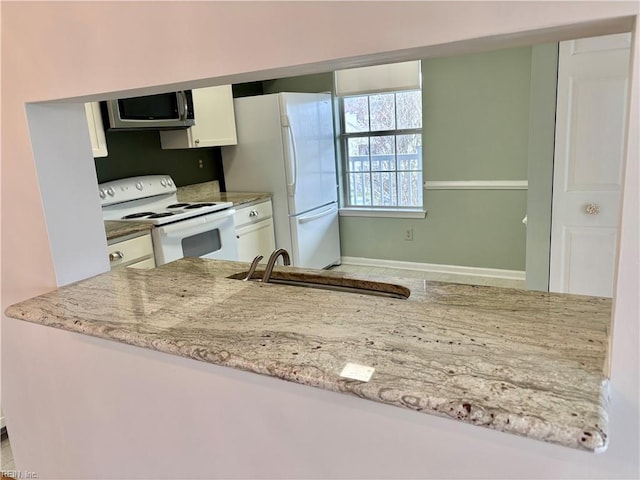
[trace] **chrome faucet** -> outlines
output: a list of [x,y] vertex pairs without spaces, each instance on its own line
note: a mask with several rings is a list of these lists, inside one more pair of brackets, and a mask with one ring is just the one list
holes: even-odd
[[287,266],[291,264],[290,257],[289,253],[283,248],[273,251],[269,259],[262,278],[262,283],[267,283],[269,280],[276,262],[279,256],[282,256],[284,265]]
[[263,256],[261,255],[257,255],[253,260],[245,278],[244,277],[243,281],[247,281],[251,280],[252,277],[256,270],[259,263],[263,258]]

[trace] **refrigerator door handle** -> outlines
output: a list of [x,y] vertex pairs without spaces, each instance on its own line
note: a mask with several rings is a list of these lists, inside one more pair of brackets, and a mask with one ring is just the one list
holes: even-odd
[[287,190],[289,196],[295,196],[296,191],[297,177],[297,151],[296,147],[295,134],[292,127],[287,120],[285,127],[288,129],[292,155],[290,157],[290,169],[292,178],[290,183],[287,184]]
[[303,217],[299,218],[298,223],[302,224],[313,221],[317,219],[328,215],[334,212],[336,206],[332,204],[328,209],[321,212],[317,214],[311,216]]

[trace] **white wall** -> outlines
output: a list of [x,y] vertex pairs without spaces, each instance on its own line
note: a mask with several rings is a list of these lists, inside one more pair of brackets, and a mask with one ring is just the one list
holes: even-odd
[[[95,187],[97,183],[95,167],[92,162],[85,161],[93,156],[88,133],[86,115],[83,105],[79,103],[68,104],[35,103],[26,105],[31,142],[35,160],[43,206],[56,277],[56,285],[62,286],[82,278],[86,278],[109,270],[109,262],[106,255],[95,255],[96,248],[104,251],[107,247],[106,237],[101,229],[101,205]],[[78,139],[79,132],[84,138]]]
[[[25,113],[25,102],[81,97],[85,99],[115,98],[119,91],[152,93],[160,90],[144,90],[153,85],[195,86],[281,77],[353,66],[376,59],[380,61],[408,59],[568,39],[573,37],[613,33],[632,28],[638,9],[637,2],[418,2],[394,3],[290,2],[274,5],[269,2],[131,2],[18,2],[2,3],[2,295],[3,306],[51,290],[59,284],[55,273],[68,264],[63,260],[64,239],[84,234],[90,239],[80,255],[96,268],[76,272],[79,278],[101,269],[99,258],[104,255],[100,220],[91,216],[91,208],[78,208],[76,227],[65,225],[63,230],[51,221],[51,212],[41,204],[57,191],[35,169],[47,159],[31,148]],[[638,75],[632,81],[631,137],[624,196],[612,363],[613,390],[611,444],[607,454],[585,458],[613,476],[626,477],[638,474],[638,412],[640,405],[638,398],[638,217]],[[74,165],[93,161],[68,145],[69,157],[55,160],[61,170],[74,171]],[[87,165],[74,177],[56,178],[59,192],[79,182],[96,182]],[[520,460],[524,476],[546,458],[535,446]],[[73,200],[78,203],[96,203],[88,187]],[[402,451],[388,451],[387,455],[402,473]],[[3,399],[17,395],[16,384],[3,384]],[[566,471],[545,473],[548,477],[570,476],[571,461]],[[71,134],[65,142],[84,142],[80,133],[75,140]],[[7,422],[11,429],[12,411],[5,407]],[[494,477],[508,474],[497,464]],[[638,41],[636,37],[633,57],[638,65]],[[584,463],[576,461],[575,472],[584,472]],[[19,440],[15,446],[18,457],[21,447]],[[475,448],[472,441],[465,448]]]

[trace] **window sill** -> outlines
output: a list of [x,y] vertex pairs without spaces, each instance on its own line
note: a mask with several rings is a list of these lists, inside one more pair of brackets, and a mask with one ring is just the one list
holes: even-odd
[[410,210],[404,209],[386,209],[364,208],[355,208],[351,207],[349,208],[341,208],[339,211],[339,215],[343,217],[378,217],[401,218],[425,218],[427,213],[424,209],[414,209]]

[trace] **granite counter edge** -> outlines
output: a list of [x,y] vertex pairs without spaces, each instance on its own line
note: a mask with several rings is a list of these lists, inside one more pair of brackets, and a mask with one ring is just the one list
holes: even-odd
[[368,388],[368,383],[346,379],[324,371],[317,366],[298,366],[294,368],[277,362],[264,363],[247,361],[226,351],[212,351],[200,345],[183,346],[169,338],[161,338],[150,332],[138,332],[134,336],[127,328],[99,327],[77,320],[73,321],[54,317],[35,318],[17,304],[7,308],[4,313],[12,318],[59,329],[195,360],[281,379],[299,384],[352,395],[365,399],[463,422],[469,424],[580,450],[596,453],[604,452],[608,445],[608,416],[606,408],[609,402],[609,382],[605,377],[600,386],[599,422],[594,429],[587,430],[573,426],[559,425],[532,415],[521,415],[496,409],[492,411],[460,401],[418,396],[410,392],[385,389]]

